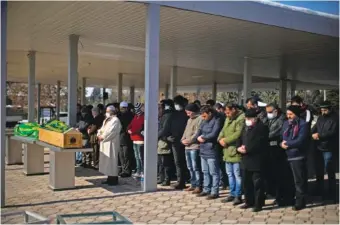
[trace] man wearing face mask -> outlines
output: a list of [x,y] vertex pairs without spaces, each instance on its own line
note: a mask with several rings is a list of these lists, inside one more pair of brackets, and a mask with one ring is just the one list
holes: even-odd
[[[331,200],[336,200],[336,190],[335,167],[335,159],[334,155],[339,149],[339,119],[338,115],[331,110],[331,104],[329,101],[325,101],[320,104],[321,115],[312,130],[312,137],[316,144],[316,166],[317,188],[316,193],[318,193],[322,196],[324,200],[328,198]],[[324,192],[324,172],[326,171],[328,175],[328,192]]]
[[186,168],[185,151],[185,147],[181,141],[188,119],[188,117],[185,111],[185,108],[188,102],[187,99],[180,95],[174,97],[174,102],[175,110],[172,115],[170,129],[170,136],[168,139],[169,142],[171,142],[173,155],[176,169],[177,179],[177,183],[173,187],[176,189],[184,189],[185,185],[186,177],[185,178],[187,167]]
[[292,105],[287,108],[287,116],[288,120],[284,122],[282,130],[283,132],[282,143],[279,145],[285,150],[290,167],[293,174],[294,181],[295,187],[295,205],[293,206],[293,210],[296,211],[300,210],[306,207],[307,178],[306,155],[305,146],[309,139],[309,125],[302,119],[298,117],[301,113],[301,107]]
[[246,111],[245,116],[246,120],[245,121],[246,126],[244,129],[237,145],[238,147],[237,151],[241,153],[242,157],[241,161],[243,168],[243,180],[244,184],[245,204],[241,206],[242,209],[246,209],[252,207],[254,212],[261,211],[264,204],[264,186],[263,175],[265,155],[267,151],[268,135],[269,134],[268,127],[257,117],[258,113],[257,113],[256,109],[250,109]]
[[[291,183],[292,185],[292,175],[290,171],[289,165],[287,162],[287,157],[284,150],[280,146],[280,142],[282,138],[281,132],[283,124],[285,120],[285,116],[281,112],[277,104],[273,103],[266,106],[267,118],[268,118],[269,138],[269,144],[268,155],[266,163],[267,167],[266,171],[267,191],[275,197],[275,203],[279,206],[284,206],[291,203],[292,197]],[[291,180],[291,182],[287,181]]]

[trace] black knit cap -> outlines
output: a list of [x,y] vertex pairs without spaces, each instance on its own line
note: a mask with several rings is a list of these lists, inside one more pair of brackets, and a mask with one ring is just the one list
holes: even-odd
[[293,112],[296,116],[300,116],[301,112],[301,107],[300,106],[292,105],[288,107],[287,110],[288,111],[289,111]]
[[248,118],[253,118],[257,117],[257,113],[258,114],[256,110],[257,109],[255,109],[251,108],[253,109],[248,109],[245,113],[245,117]]
[[329,101],[323,101],[322,103],[321,101],[320,108],[325,108],[330,109],[331,107],[331,102]]
[[199,112],[200,109],[197,104],[190,103],[192,104],[188,104],[185,108],[185,110],[192,112]]

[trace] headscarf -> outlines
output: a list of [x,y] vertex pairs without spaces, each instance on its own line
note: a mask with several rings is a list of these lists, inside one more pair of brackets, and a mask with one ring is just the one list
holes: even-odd
[[143,111],[141,109],[143,105],[142,103],[136,103],[134,107],[135,111],[135,113],[138,117],[139,116],[143,114]]

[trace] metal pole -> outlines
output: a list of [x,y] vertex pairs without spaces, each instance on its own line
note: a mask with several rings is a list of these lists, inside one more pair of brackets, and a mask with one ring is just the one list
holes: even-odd
[[37,121],[39,125],[40,123],[40,122],[41,117],[40,119],[41,114],[40,116],[41,106],[41,85],[39,82],[37,85]]
[[69,36],[69,51],[68,72],[68,125],[72,126],[76,126],[75,125],[77,121],[77,98],[78,76],[78,46],[79,36],[73,34]]
[[327,99],[327,90],[323,90],[323,93],[324,101],[328,100]]
[[1,162],[1,207],[5,207],[5,196],[6,198],[5,191],[5,146],[6,138],[5,134],[6,124],[6,100],[7,90],[6,86],[7,78],[7,1],[1,1],[1,74],[0,97],[0,103],[1,109],[0,107],[1,116],[0,114],[1,122],[0,132]]
[[35,51],[30,51],[28,54],[29,64],[29,68],[28,87],[28,122],[34,122],[35,118],[35,54],[36,56]]
[[170,94],[169,98],[172,99],[176,96],[177,92],[177,74],[178,70],[177,66],[173,66],[171,69],[170,84]]
[[61,82],[59,81],[57,81],[57,89],[56,104],[56,117],[58,121],[60,118],[60,88]]
[[86,105],[86,78],[82,78],[82,82],[81,97],[81,103],[82,105]]
[[104,86],[102,89],[103,94],[102,92],[103,100],[103,105],[107,104],[106,103],[106,99],[104,97],[106,90],[106,89]]
[[215,81],[212,86],[212,98],[215,102],[217,98],[217,84]]
[[243,83],[243,93],[244,102],[246,102],[246,99],[250,97],[251,96],[251,92],[252,76],[250,72],[250,59],[247,57],[245,57],[244,60],[244,66]]
[[121,73],[119,73],[117,77],[117,101],[120,102],[122,101],[122,84],[123,74]]
[[135,96],[135,88],[136,87],[132,86],[130,88],[130,103],[133,104],[134,104]]
[[166,84],[165,89],[164,95],[165,99],[168,99],[169,97],[169,84]]
[[158,139],[156,134],[158,131],[158,111],[154,109],[158,109],[159,91],[159,56],[160,22],[160,5],[150,3],[147,7],[146,35],[145,68],[145,132],[144,141],[145,145],[144,150],[144,176],[143,191],[149,192],[157,190],[157,145]]

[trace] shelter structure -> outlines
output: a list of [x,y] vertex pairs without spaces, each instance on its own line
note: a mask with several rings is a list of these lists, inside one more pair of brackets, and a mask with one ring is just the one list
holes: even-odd
[[83,88],[92,85],[109,86],[113,84],[118,91],[120,100],[123,87],[129,87],[132,92],[138,88],[145,88],[146,115],[145,132],[145,168],[144,191],[154,191],[157,187],[156,177],[157,151],[157,107],[159,90],[163,89],[168,97],[174,96],[181,87],[187,88],[198,87],[210,89],[215,97],[218,90],[236,90],[243,93],[244,98],[249,97],[253,87],[266,88],[279,87],[281,107],[285,106],[287,90],[308,89],[330,89],[338,88],[339,78],[339,16],[310,12],[259,2],[173,2],[169,1],[149,2],[143,1],[111,2],[7,2],[1,1],[1,128],[0,132],[1,152],[1,206],[5,205],[5,179],[4,154],[6,81],[29,82],[28,100],[29,108],[28,113],[30,121],[34,120],[35,89],[38,83],[64,85],[68,86],[68,123],[74,126],[76,118],[77,89],[80,83]]

